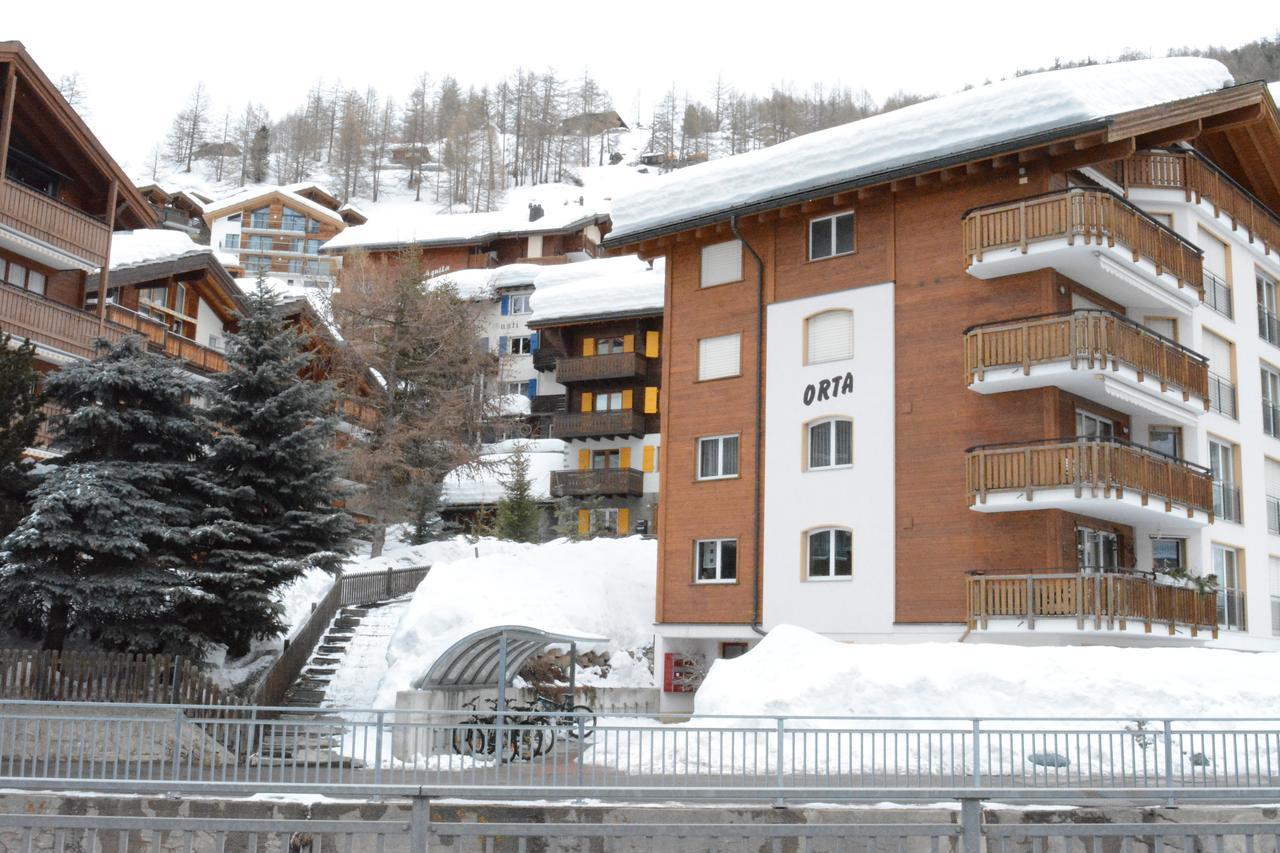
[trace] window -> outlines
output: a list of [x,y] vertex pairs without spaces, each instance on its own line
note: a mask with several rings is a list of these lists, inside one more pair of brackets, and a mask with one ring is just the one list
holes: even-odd
[[531,313],[529,302],[530,294],[525,293],[521,294],[514,294],[510,295],[509,304],[509,314],[526,314]]
[[302,214],[286,207],[283,211],[282,222],[282,229],[288,231],[304,231],[306,227],[306,217]]
[[25,287],[25,280],[26,268],[16,262],[8,261],[5,281],[10,284],[19,287]]
[[806,320],[806,363],[811,364],[821,363],[851,358],[853,354],[853,313],[847,310],[833,310],[818,314]]
[[320,229],[320,222],[314,218],[308,219],[307,228],[308,233],[319,233]]
[[1078,527],[1076,532],[1077,536],[1077,564],[1080,571],[1093,572],[1113,570],[1119,567],[1119,538],[1114,532],[1097,530],[1085,527]]
[[1219,587],[1217,595],[1219,623],[1229,629],[1244,630],[1246,626],[1245,599],[1241,585],[1242,575],[1239,552],[1235,548],[1215,543],[1212,547],[1213,573],[1217,576]]
[[850,530],[837,528],[819,530],[810,532],[807,537],[807,575],[810,579],[852,577],[852,534]]
[[740,334],[736,334],[701,339],[699,342],[698,381],[737,376],[740,372]]
[[606,450],[594,450],[591,455],[590,462],[591,469],[596,470],[615,470],[620,468],[620,451],[616,449],[610,449]]
[[720,653],[719,657],[726,660],[740,657],[748,652],[748,646],[747,642],[729,641],[720,643]]
[[1202,337],[1201,350],[1208,359],[1210,403],[1210,409],[1232,419],[1237,418],[1234,355],[1234,345],[1229,341],[1205,329]]
[[1114,422],[1109,419],[1081,410],[1076,411],[1076,438],[1109,438],[1114,436],[1115,432]]
[[40,295],[44,295],[46,287],[46,278],[44,274],[34,269],[29,269],[27,273],[27,281],[26,286],[27,290]]
[[1270,436],[1280,438],[1280,372],[1264,364],[1261,369],[1263,421],[1264,431]]
[[847,419],[828,419],[808,425],[809,469],[821,469],[848,466],[852,465],[852,421]]
[[223,249],[240,249],[240,234],[226,234],[223,239]]
[[530,396],[531,388],[530,380],[523,380],[525,381],[503,382],[503,393],[507,395]]
[[739,452],[739,437],[734,435],[701,438],[698,442],[698,468],[697,479],[705,480],[735,477],[739,474],[738,458]]
[[1225,521],[1241,523],[1242,518],[1239,488],[1236,484],[1235,469],[1236,450],[1234,445],[1221,441],[1209,439],[1209,456],[1213,479],[1214,516]]
[[509,354],[530,354],[532,351],[532,340],[530,336],[517,336],[509,338]]
[[809,231],[809,260],[815,260],[854,252],[854,214],[849,212],[811,220]]
[[595,411],[621,411],[624,407],[624,398],[622,392],[610,392],[608,393],[599,393],[595,394],[593,403]]
[[1277,318],[1277,282],[1259,269],[1256,273],[1256,278],[1259,318],[1259,333],[1262,338],[1270,343],[1280,346],[1280,322]]
[[740,240],[733,240],[727,242],[706,246],[701,251],[700,287],[708,287],[742,280],[742,248]]
[[1185,540],[1180,538],[1162,537],[1151,538],[1153,558],[1153,569],[1159,572],[1164,572],[1184,568],[1186,564],[1185,557]]
[[308,239],[306,242],[306,254],[317,255],[319,252],[321,241],[317,239]]
[[1269,561],[1271,620],[1272,634],[1280,637],[1280,557],[1270,556]]
[[1267,522],[1268,532],[1273,535],[1280,535],[1280,461],[1267,457],[1264,461],[1264,474],[1265,494],[1267,506]]
[[259,209],[252,211],[250,215],[250,228],[259,229],[265,229],[268,227],[269,213],[269,207],[263,207]]
[[273,250],[273,242],[270,237],[261,235],[251,235],[249,238],[248,248],[253,251],[268,252]]
[[1151,449],[1171,457],[1182,458],[1182,428],[1170,426],[1151,426],[1149,430],[1149,441],[1148,445]]
[[722,539],[720,540],[700,540],[695,542],[695,580],[700,583],[727,583],[736,581],[736,539]]
[[600,355],[604,355],[624,352],[625,342],[624,337],[605,337],[595,339],[595,354]]
[[590,510],[590,522],[592,531],[611,532],[618,532],[619,512],[618,508],[595,508]]

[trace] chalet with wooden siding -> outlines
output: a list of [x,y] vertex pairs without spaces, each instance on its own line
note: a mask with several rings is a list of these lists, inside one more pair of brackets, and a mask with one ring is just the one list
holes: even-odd
[[169,190],[155,183],[138,186],[139,191],[150,204],[158,217],[161,227],[185,232],[199,243],[209,244],[209,230],[203,218],[204,207],[213,200],[199,194],[182,190]]
[[[1183,58],[1064,70],[997,83],[680,172],[656,188],[615,202],[609,249],[666,259],[657,621],[662,660],[737,654],[776,624],[796,623],[840,640],[953,640],[1035,643],[1176,643],[1271,649],[1280,626],[1280,333],[1280,115],[1265,83],[1236,84],[1217,62]],[[1182,579],[1215,575],[1217,592]],[[666,694],[667,708],[688,708],[687,695]]]
[[661,262],[654,268],[633,256],[589,261],[546,269],[535,279],[529,327],[539,336],[540,369],[554,371],[555,382],[563,389],[557,410],[550,414],[549,435],[566,441],[566,469],[551,473],[551,497],[569,500],[576,508],[580,535],[627,535],[651,530],[657,506],[661,443],[659,431],[663,281]]

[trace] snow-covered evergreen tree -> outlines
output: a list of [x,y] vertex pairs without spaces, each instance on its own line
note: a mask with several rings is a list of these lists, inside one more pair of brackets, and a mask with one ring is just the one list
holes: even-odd
[[94,361],[74,364],[48,376],[44,387],[49,401],[66,413],[53,421],[55,441],[66,451],[33,493],[32,510],[0,546],[0,622],[40,636],[46,649],[60,649],[69,637],[85,638],[102,647],[142,651],[200,652],[203,640],[176,617],[201,605],[200,592],[191,584],[189,530],[202,493],[195,460],[203,454],[209,433],[207,423],[189,404],[200,384],[173,361],[146,351],[136,336],[107,349]]
[[504,494],[497,504],[495,526],[497,536],[502,539],[520,542],[537,542],[540,537],[540,522],[538,505],[533,495],[529,474],[530,463],[523,447],[519,445],[509,457],[509,472],[504,482]]
[[333,506],[341,491],[338,484],[340,460],[333,448],[335,421],[330,412],[334,393],[329,385],[300,378],[309,361],[303,336],[282,323],[276,295],[260,281],[237,333],[229,336],[228,369],[215,379],[209,412],[222,427],[205,462],[215,498],[206,509],[195,537],[202,550],[199,584],[204,592],[223,606],[205,610],[201,630],[225,643],[233,656],[246,653],[253,638],[278,635],[285,628],[275,592],[313,566],[335,573],[343,562],[354,527],[349,515]]
[[30,493],[35,484],[32,461],[25,455],[25,450],[33,444],[43,417],[40,397],[36,389],[38,374],[34,367],[34,347],[29,340],[19,344],[6,334],[0,337],[0,537],[8,534],[27,513]]

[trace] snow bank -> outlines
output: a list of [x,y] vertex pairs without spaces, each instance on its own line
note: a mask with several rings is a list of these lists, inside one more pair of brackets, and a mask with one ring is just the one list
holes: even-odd
[[652,187],[614,201],[611,243],[645,231],[755,203],[891,171],[936,158],[956,155],[1210,92],[1234,82],[1223,64],[1204,58],[1179,57],[1083,67],[1041,73],[998,82],[789,140],[775,146],[686,168],[654,182]]
[[579,317],[637,313],[647,311],[661,312],[664,304],[664,259],[660,259],[652,266],[632,255],[543,268],[534,281],[535,291],[531,298],[532,315],[528,322],[533,325]]
[[469,506],[495,503],[502,498],[511,475],[511,460],[518,445],[522,448],[529,463],[529,477],[533,497],[538,500],[550,500],[550,474],[565,467],[565,443],[554,438],[534,441],[516,440],[486,446],[477,462],[454,470],[447,475],[442,485],[441,503],[453,506]]
[[1273,716],[1280,701],[1280,653],[1250,653],[1194,648],[1126,648],[1102,646],[1030,647],[984,643],[842,644],[795,626],[783,625],[773,629],[748,654],[736,659],[715,661],[695,698],[696,713],[746,715],[930,716],[1110,717],[1116,718]]
[[[478,630],[505,624],[525,625],[556,632],[610,637],[607,649],[618,660],[652,643],[655,590],[656,541],[632,537],[623,539],[598,539],[576,543],[561,539],[541,545],[506,544],[505,553],[436,564],[415,593],[393,635],[388,654],[389,667],[378,690],[377,707],[393,707],[397,690],[407,690],[452,643]],[[653,686],[647,667],[622,666],[619,673],[627,683],[618,686]]]

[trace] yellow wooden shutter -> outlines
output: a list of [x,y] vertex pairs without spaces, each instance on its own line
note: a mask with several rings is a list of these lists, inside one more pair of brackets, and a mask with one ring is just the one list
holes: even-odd
[[578,512],[578,533],[582,535],[586,535],[590,533],[590,511],[586,509],[580,509]]
[[635,334],[629,334],[624,336],[623,350],[627,353],[633,353],[635,350]]
[[592,396],[591,392],[583,392],[581,400],[581,412],[592,412]]
[[593,356],[595,353],[595,338],[583,338],[583,356]]
[[617,522],[618,527],[617,532],[620,535],[627,535],[630,529],[629,520],[629,510],[625,508],[618,509]]
[[579,451],[578,466],[580,470],[589,469],[591,464],[591,453],[589,449],[582,449]]
[[622,392],[622,409],[625,411],[630,411],[633,407],[633,392],[630,388]]
[[658,388],[650,386],[645,388],[644,405],[644,413],[649,414],[656,414],[658,411]]
[[649,358],[657,358],[660,353],[660,333],[657,331],[647,331],[645,338],[645,356]]
[[642,450],[642,470],[647,473],[651,473],[654,471],[655,449],[653,446],[644,446]]
[[620,451],[620,468],[624,469],[629,469],[631,465],[632,452],[630,447],[623,447]]

